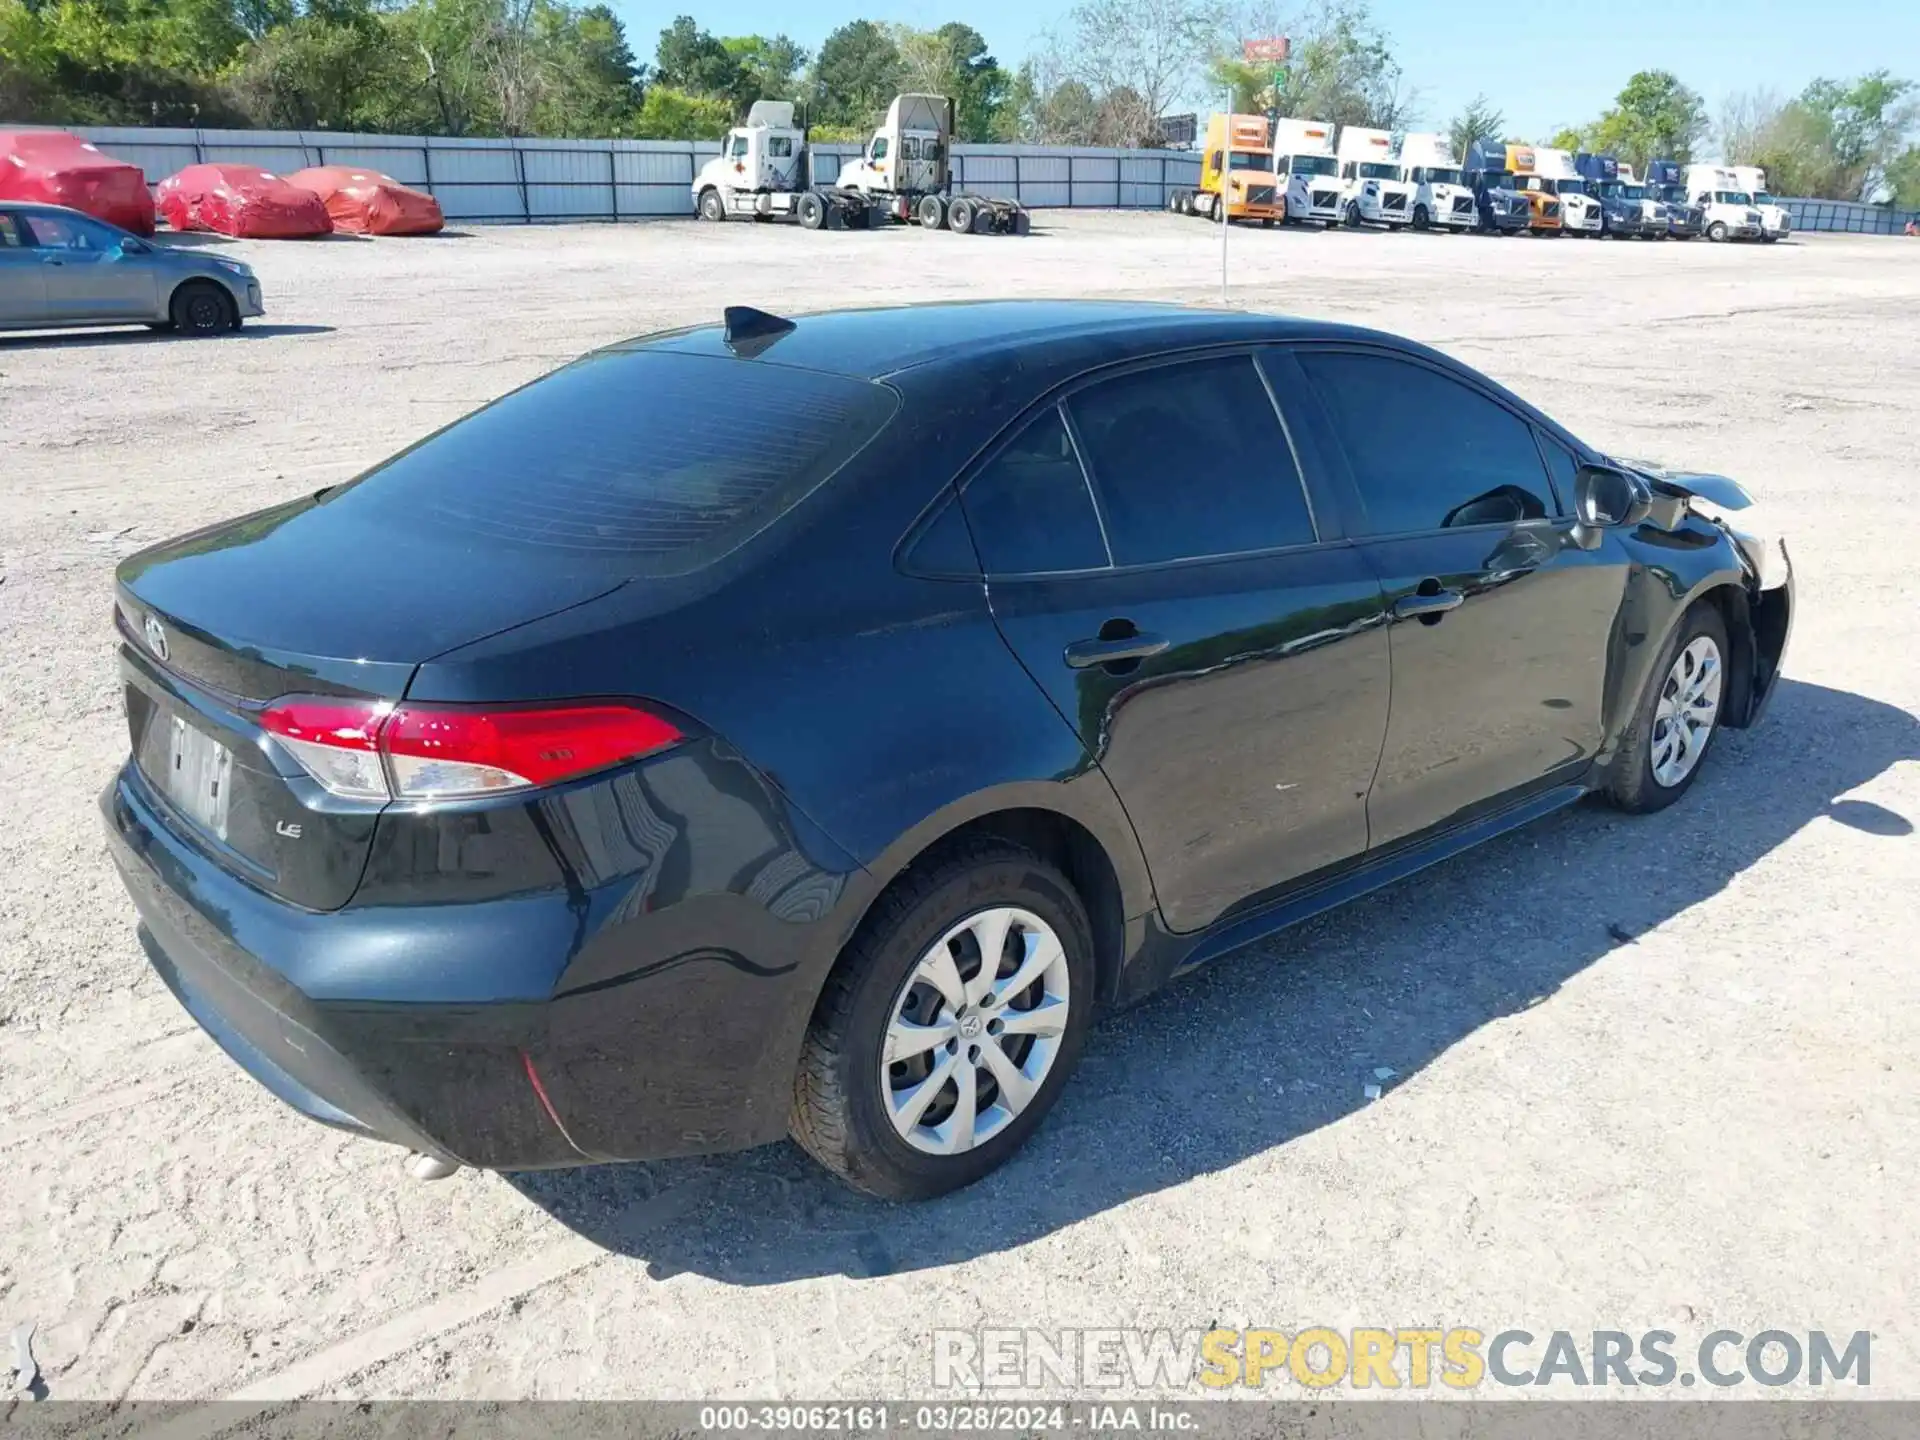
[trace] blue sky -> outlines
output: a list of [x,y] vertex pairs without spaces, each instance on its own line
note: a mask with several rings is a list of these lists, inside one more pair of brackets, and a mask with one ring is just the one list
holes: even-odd
[[[1619,0],[1571,5],[1550,0],[1480,0],[1469,5],[1420,0],[1374,0],[1374,12],[1422,96],[1423,120],[1442,124],[1479,90],[1505,111],[1511,130],[1533,140],[1596,116],[1637,68],[1668,67],[1706,97],[1711,116],[1731,91],[1768,86],[1790,95],[1816,75],[1846,77],[1885,65],[1920,81],[1920,0],[1829,0],[1814,9],[1782,0]],[[999,59],[1011,68],[1045,31],[1062,25],[1072,0],[971,0],[965,5],[918,0],[846,0],[845,5],[781,5],[768,0],[680,0],[662,5],[613,0],[637,55],[649,59],[660,29],[684,11],[718,34],[785,32],[812,50],[839,23],[859,17],[930,27],[958,17],[980,29]]]

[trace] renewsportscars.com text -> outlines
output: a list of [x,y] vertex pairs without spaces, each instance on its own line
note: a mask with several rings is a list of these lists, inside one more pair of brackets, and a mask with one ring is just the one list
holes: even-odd
[[933,1385],[941,1391],[1054,1388],[1106,1390],[1348,1388],[1356,1390],[1509,1387],[1821,1387],[1871,1385],[1871,1334],[1769,1329],[1749,1335],[1726,1329],[1686,1338],[1673,1331],[1544,1330],[1419,1327],[1386,1328],[1220,1329],[1186,1331],[1125,1329],[934,1331]]

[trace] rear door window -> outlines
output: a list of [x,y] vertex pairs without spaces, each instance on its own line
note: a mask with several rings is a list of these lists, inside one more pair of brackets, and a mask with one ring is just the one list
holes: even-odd
[[983,567],[988,575],[1011,576],[1104,569],[1109,563],[1106,543],[1081,463],[1057,406],[1032,419],[963,489],[962,500]]
[[824,482],[889,422],[898,407],[894,391],[869,381],[749,361],[650,351],[611,350],[594,354],[503,398],[419,443],[322,501],[361,521],[553,555],[562,563],[591,565],[616,575],[673,575],[696,570],[746,543]]
[[1153,367],[1097,383],[1071,396],[1068,404],[1092,474],[1115,564],[1125,566],[1254,552],[1313,543],[1316,535],[1310,508],[1282,423],[1250,355],[1236,355]]
[[1557,511],[1530,424],[1477,389],[1425,365],[1379,353],[1308,350],[1296,353],[1300,364],[1321,401],[1347,459],[1365,513],[1353,534],[1378,536],[1547,518]]

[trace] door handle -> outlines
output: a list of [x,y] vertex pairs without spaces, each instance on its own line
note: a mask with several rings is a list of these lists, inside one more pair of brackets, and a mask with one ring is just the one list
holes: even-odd
[[1394,604],[1394,614],[1397,619],[1417,618],[1426,619],[1437,619],[1462,605],[1465,597],[1460,591],[1442,589],[1431,593],[1414,593],[1402,597]]
[[1160,654],[1170,648],[1170,642],[1164,637],[1138,632],[1120,637],[1085,639],[1069,643],[1065,649],[1065,660],[1069,667],[1077,669],[1141,660]]
[[52,256],[43,256],[43,264],[54,266],[60,266],[64,265],[64,261],[58,257]]

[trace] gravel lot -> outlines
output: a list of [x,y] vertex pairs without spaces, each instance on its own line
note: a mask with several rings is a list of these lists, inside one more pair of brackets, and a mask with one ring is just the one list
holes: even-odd
[[[907,1210],[857,1200],[824,1181],[795,1149],[522,1179],[465,1173],[437,1187],[404,1181],[395,1151],[307,1124],[226,1062],[147,973],[93,804],[125,750],[108,615],[112,562],[155,539],[322,486],[593,345],[748,303],[779,311],[955,296],[1118,294],[1215,301],[1218,243],[1201,223],[1163,215],[1051,215],[1027,242],[897,232],[832,236],[735,224],[497,229],[425,240],[230,245],[259,268],[271,313],[235,339],[191,343],[133,333],[0,340],[0,1115],[0,1335],[30,1318],[53,1397],[846,1397],[927,1393],[934,1326],[1472,1325],[1479,1328],[1874,1331],[1873,1395],[1920,1398],[1920,976],[1914,927],[1920,859],[1920,519],[1920,243],[1820,236],[1770,248],[1236,231],[1233,303],[1378,324],[1442,346],[1516,388],[1604,447],[1742,476],[1791,537],[1802,601],[1783,688],[1763,729],[1728,736],[1684,805],[1641,821],[1582,806],[1214,968],[1105,1026],[1038,1142],[1004,1172],[951,1201]],[[1377,1104],[1361,1098],[1378,1065],[1398,1072]]]

